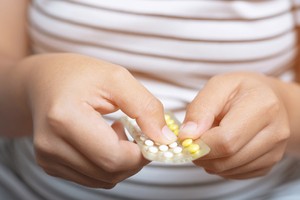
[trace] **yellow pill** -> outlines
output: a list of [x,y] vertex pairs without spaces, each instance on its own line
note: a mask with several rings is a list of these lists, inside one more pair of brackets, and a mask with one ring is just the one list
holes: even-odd
[[179,132],[179,129],[178,129],[174,131],[173,131],[176,136],[178,136]]
[[169,126],[175,123],[176,122],[172,119],[168,119],[170,120],[166,120],[167,125]]
[[171,119],[171,116],[167,114],[164,115],[166,116],[164,116],[166,121]]
[[169,126],[170,130],[174,132],[174,131],[179,129],[179,126],[176,124],[172,124]]
[[182,142],[182,146],[185,147],[186,147],[190,146],[193,142],[193,140],[189,138],[187,139],[186,139]]
[[188,151],[193,154],[194,153],[198,152],[200,148],[198,144],[192,144],[188,147]]

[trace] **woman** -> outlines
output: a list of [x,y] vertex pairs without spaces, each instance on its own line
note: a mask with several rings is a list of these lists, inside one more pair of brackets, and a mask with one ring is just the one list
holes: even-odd
[[[7,199],[247,199],[300,198],[297,192],[299,181],[298,162],[295,157],[299,154],[299,128],[300,107],[298,103],[300,88],[294,80],[297,63],[296,1],[178,1],[128,0],[124,1],[71,0],[55,1],[45,0],[21,1],[1,1],[1,36],[0,131],[4,138],[1,145],[1,194]],[[108,120],[116,120],[123,113],[114,111],[120,110],[127,115],[136,119],[143,132],[156,141],[168,144],[177,139],[164,124],[163,109],[172,110],[183,122],[179,138],[201,138],[211,147],[211,153],[193,163],[182,165],[163,165],[159,163],[151,163],[143,158],[137,145],[128,141],[121,125],[117,122],[110,126]]]

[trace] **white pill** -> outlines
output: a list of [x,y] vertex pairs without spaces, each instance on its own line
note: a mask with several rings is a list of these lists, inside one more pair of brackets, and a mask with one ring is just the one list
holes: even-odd
[[168,150],[169,149],[167,145],[160,145],[159,148],[159,150],[164,152]]
[[174,148],[178,146],[178,143],[176,142],[174,142],[170,144],[169,145],[170,148]]
[[139,137],[141,141],[145,141],[147,139],[143,136],[141,136]]
[[164,152],[164,157],[168,158],[172,158],[173,157],[173,153],[168,151],[169,152]]
[[158,152],[158,148],[155,146],[151,146],[150,148],[149,146],[149,150],[148,148],[149,152],[153,153],[157,153]]
[[175,154],[178,154],[182,152],[182,147],[177,146],[177,147],[174,148],[173,151]]
[[151,140],[146,140],[145,143],[145,145],[149,146],[153,146],[154,144],[155,143]]

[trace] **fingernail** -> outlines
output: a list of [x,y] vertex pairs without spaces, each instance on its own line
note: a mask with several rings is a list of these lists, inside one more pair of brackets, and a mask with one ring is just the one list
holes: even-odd
[[164,136],[167,141],[168,139],[168,142],[173,142],[177,140],[177,136],[169,129],[167,125],[165,125],[162,129],[163,136]]
[[195,122],[188,122],[184,124],[183,124],[181,128],[180,127],[180,132],[185,133],[191,134],[195,134],[197,130],[198,126]]

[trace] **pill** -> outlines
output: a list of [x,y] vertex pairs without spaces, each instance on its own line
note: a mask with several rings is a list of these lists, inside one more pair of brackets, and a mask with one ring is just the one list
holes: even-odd
[[160,145],[159,148],[160,151],[167,151],[169,149],[167,145]]
[[175,121],[171,119],[167,120],[166,121],[167,125],[169,126],[175,123]]
[[170,144],[169,145],[170,148],[174,148],[178,146],[178,143],[176,142],[174,142]]
[[187,139],[186,139],[182,142],[182,146],[185,147],[186,147],[190,146],[193,142],[193,140],[189,138]]
[[[136,138],[136,143],[139,147],[142,153],[145,158],[152,161],[156,161],[173,164],[184,163],[192,161],[207,154],[210,150],[208,146],[202,141],[200,139],[194,140],[190,138],[183,140],[178,140],[170,144],[166,145],[167,144],[162,144],[147,137],[141,130],[134,119],[125,116],[121,118],[122,125],[123,124],[132,138]],[[173,114],[168,112],[165,116],[166,123],[171,131],[176,135],[178,135],[180,128],[180,123]]]
[[141,141],[145,141],[147,139],[143,136],[141,136],[139,137]]
[[179,129],[179,126],[176,124],[173,124],[169,125],[170,130],[174,132],[174,131]]
[[182,147],[177,146],[177,147],[174,148],[173,151],[175,154],[178,154],[182,152]]
[[165,152],[164,154],[164,157],[168,158],[172,158],[173,157],[173,153],[168,151],[169,152]]
[[166,116],[164,116],[166,121],[171,119],[171,116],[167,114],[164,115]]
[[146,146],[153,146],[154,144],[155,143],[151,140],[146,140],[145,143]]
[[148,150],[149,150],[149,152],[153,153],[157,153],[158,152],[158,148],[155,146],[150,146]]
[[174,131],[173,132],[177,137],[179,133],[179,129]]
[[191,153],[196,153],[200,148],[198,144],[192,144],[188,147],[188,151]]

